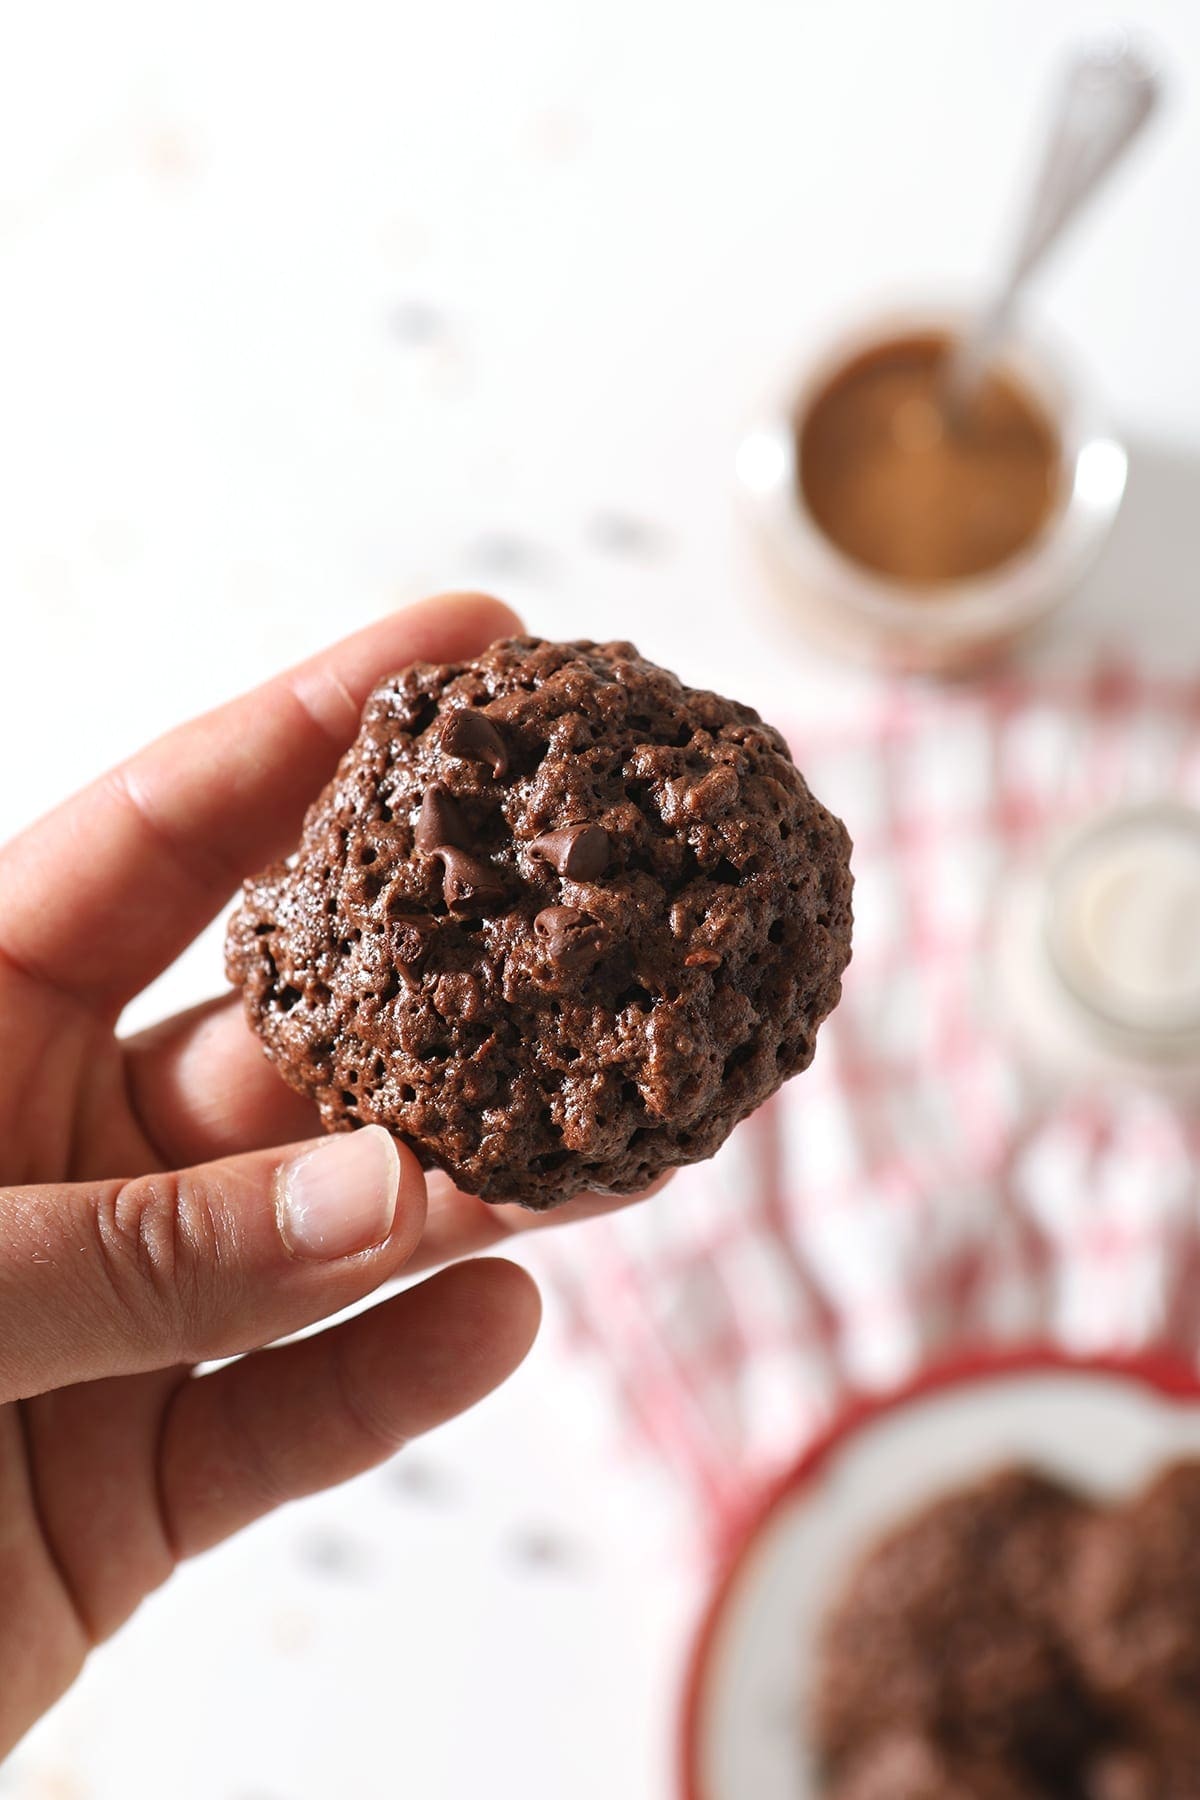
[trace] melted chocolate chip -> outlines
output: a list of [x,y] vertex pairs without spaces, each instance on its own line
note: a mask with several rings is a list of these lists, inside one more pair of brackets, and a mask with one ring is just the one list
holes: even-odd
[[505,775],[510,763],[503,739],[492,721],[476,710],[463,707],[449,713],[441,733],[441,748],[446,754],[462,760],[488,763],[495,778]]
[[446,789],[439,784],[433,784],[425,791],[415,829],[414,841],[416,849],[423,854],[434,855],[447,845],[463,849],[466,828],[459,808]]
[[450,911],[465,912],[499,901],[505,892],[503,880],[495,868],[465,847],[467,828],[459,807],[443,786],[434,783],[425,791],[415,831],[415,846],[420,853],[439,858],[443,865],[443,891],[445,903]]
[[608,939],[604,927],[584,911],[568,906],[551,906],[539,911],[534,920],[534,930],[552,961],[562,964],[581,961],[587,958],[594,960],[601,954]]
[[504,884],[498,872],[491,864],[459,848],[443,844],[434,853],[442,859],[444,871],[444,900],[451,912],[464,912],[499,901],[505,894]]
[[602,874],[610,859],[611,849],[608,834],[602,827],[592,824],[576,824],[543,834],[529,844],[529,855],[553,867],[559,875],[570,879],[591,880]]

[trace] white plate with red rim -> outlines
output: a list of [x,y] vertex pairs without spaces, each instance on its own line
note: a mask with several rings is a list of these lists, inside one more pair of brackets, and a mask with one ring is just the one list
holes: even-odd
[[882,1532],[935,1497],[1009,1463],[1029,1464],[1100,1498],[1123,1497],[1176,1457],[1200,1456],[1200,1378],[1184,1365],[1159,1356],[1080,1361],[1047,1349],[974,1356],[925,1375],[899,1394],[854,1405],[763,1499],[722,1570],[694,1641],[682,1711],[681,1795],[692,1800],[818,1800],[820,1786],[804,1734],[805,1697],[812,1678],[814,1641],[823,1612],[855,1559]]

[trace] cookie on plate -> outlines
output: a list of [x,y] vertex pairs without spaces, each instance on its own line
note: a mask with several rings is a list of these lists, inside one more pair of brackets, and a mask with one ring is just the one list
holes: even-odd
[[1087,1800],[1196,1800],[1200,1792],[1200,1727],[1193,1727],[1190,1737],[1165,1739],[1149,1747],[1114,1747],[1101,1751],[1086,1767],[1082,1790]]
[[1200,1462],[1179,1462],[1167,1468],[1136,1498],[1096,1519],[1083,1537],[1072,1575],[1069,1616],[1072,1648],[1090,1683],[1122,1720],[1153,1737],[1181,1735],[1197,1747],[1195,1792],[1200,1796]]
[[880,1735],[922,1740],[952,1758],[1018,1769],[1050,1789],[1072,1768],[1089,1731],[1087,1705],[1056,1631],[1055,1616],[1067,1552],[1086,1509],[1081,1499],[1035,1471],[1013,1468],[940,1499],[884,1537],[855,1569],[825,1620],[812,1713],[813,1735],[825,1766],[837,1774]]
[[917,1735],[902,1734],[872,1741],[862,1753],[852,1758],[837,1781],[826,1790],[827,1800],[1034,1800],[1027,1779],[992,1760],[985,1762],[950,1755]]

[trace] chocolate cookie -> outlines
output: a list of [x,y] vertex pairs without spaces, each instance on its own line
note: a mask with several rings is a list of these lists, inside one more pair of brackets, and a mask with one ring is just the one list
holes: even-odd
[[1022,1794],[1047,1800],[1200,1800],[1200,1462],[1170,1466],[1136,1498],[1116,1508],[1089,1504],[1033,1472],[1012,1471],[942,1499],[883,1540],[854,1572],[827,1619],[812,1724],[833,1800],[939,1800],[943,1796]]
[[1111,1748],[1100,1752],[1087,1764],[1083,1784],[1084,1800],[1200,1800],[1200,1726],[1196,1726],[1189,1738],[1167,1740],[1148,1748]]
[[[952,1757],[919,1736],[906,1734],[877,1740],[849,1761],[842,1774],[826,1791],[829,1800],[1035,1800],[1029,1784],[1020,1772],[1011,1772],[998,1763]],[[1047,1791],[1042,1800],[1052,1800]]]
[[[1187,1462],[1166,1469],[1136,1500],[1095,1520],[1082,1540],[1071,1582],[1069,1620],[1074,1653],[1098,1693],[1133,1729],[1192,1738],[1200,1752],[1200,1462]],[[1195,1793],[1200,1797],[1200,1760],[1196,1761]]]
[[781,737],[750,708],[685,686],[625,644],[553,643],[525,637],[499,642],[468,664],[411,667],[380,685],[366,705],[359,737],[307,817],[298,853],[247,883],[226,941],[229,978],[243,987],[248,1019],[288,1083],[313,1096],[328,1129],[382,1122],[468,1192],[545,1209],[588,1189],[634,1193],[668,1168],[712,1155],[735,1124],[811,1060],[817,1026],[836,1003],[850,947],[849,841],[844,827],[811,796]]
[[1089,1728],[1086,1704],[1053,1622],[1067,1547],[1086,1509],[1069,1491],[1034,1473],[1013,1469],[941,1500],[886,1537],[857,1568],[825,1622],[812,1720],[817,1747],[834,1777],[879,1735],[922,1740],[954,1760],[1020,1769],[1029,1791],[1061,1794]]

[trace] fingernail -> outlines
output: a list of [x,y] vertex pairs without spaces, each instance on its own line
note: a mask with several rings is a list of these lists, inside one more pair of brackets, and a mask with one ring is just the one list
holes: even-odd
[[385,1128],[375,1125],[334,1136],[280,1169],[277,1179],[277,1211],[281,1234],[289,1250],[298,1257],[333,1261],[382,1243],[391,1231],[395,1216],[401,1165],[396,1147]]

